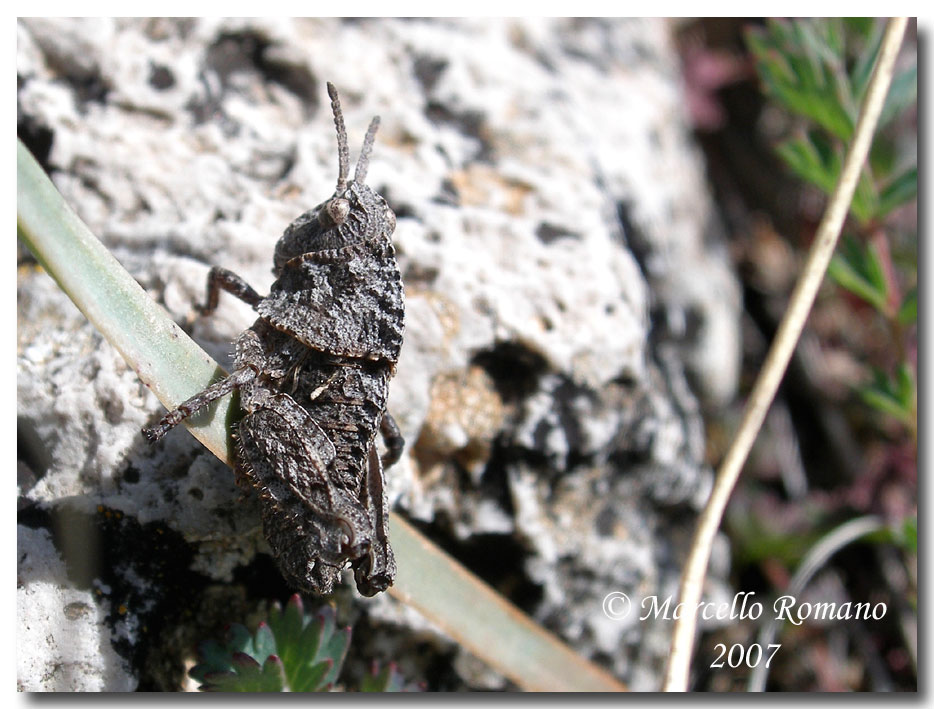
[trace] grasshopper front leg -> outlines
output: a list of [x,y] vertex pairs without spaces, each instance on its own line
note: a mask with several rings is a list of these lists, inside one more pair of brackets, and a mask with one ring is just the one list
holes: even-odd
[[236,274],[226,269],[215,266],[209,271],[207,283],[207,295],[205,305],[196,307],[202,315],[208,315],[216,309],[219,299],[219,292],[223,290],[231,294],[255,308],[263,299],[246,281]]

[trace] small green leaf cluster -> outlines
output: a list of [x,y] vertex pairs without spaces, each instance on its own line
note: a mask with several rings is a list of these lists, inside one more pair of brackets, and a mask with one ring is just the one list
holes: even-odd
[[[260,623],[254,634],[238,622],[229,626],[224,645],[212,640],[201,643],[198,649],[200,662],[189,671],[189,675],[200,683],[199,690],[211,692],[318,692],[334,690],[350,644],[352,632],[350,627],[338,628],[333,608],[327,605],[315,613],[305,613],[300,596],[292,595],[284,610],[278,603],[273,606],[266,621]],[[362,682],[361,691],[370,692],[414,691],[390,662],[382,669],[375,665]]]
[[[772,20],[762,29],[751,29],[745,36],[756,61],[757,70],[766,92],[789,112],[802,119],[798,133],[779,144],[775,150],[797,175],[829,194],[840,176],[845,148],[852,139],[858,115],[881,45],[885,23],[863,18],[831,19]],[[867,168],[863,174],[850,208],[852,215],[864,226],[883,218],[896,208],[913,200],[917,193],[917,160],[900,161],[894,143],[883,130],[915,103],[917,95],[917,68],[914,64],[895,75],[882,112]]]
[[[897,356],[885,368],[871,367],[871,377],[857,389],[862,399],[874,409],[898,419],[916,436],[916,385],[907,345],[910,330],[917,322],[917,267],[916,236],[899,233],[890,216],[895,209],[917,199],[917,147],[900,145],[885,129],[917,101],[917,66],[914,62],[897,73],[889,90],[872,147],[850,207],[851,225],[827,272],[836,284],[876,309],[888,326]],[[775,146],[777,153],[795,174],[829,195],[836,185],[874,65],[879,54],[885,23],[867,18],[830,19],[776,20],[746,33],[747,44],[755,57],[758,73],[767,94],[800,122],[796,134]],[[908,238],[912,245],[901,258],[892,244]]]
[[907,517],[899,524],[890,525],[866,537],[866,540],[880,544],[891,544],[902,549],[907,553],[913,555],[917,555],[917,515]]

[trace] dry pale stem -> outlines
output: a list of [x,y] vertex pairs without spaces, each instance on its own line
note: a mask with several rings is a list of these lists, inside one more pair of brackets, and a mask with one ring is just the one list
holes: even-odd
[[686,691],[696,628],[696,614],[692,611],[700,601],[712,544],[730,495],[787,367],[832,256],[869,149],[893,74],[895,61],[907,24],[907,18],[893,18],[888,24],[879,57],[860,112],[853,140],[838,181],[820,224],[803,271],[793,292],[774,341],[747,403],[743,418],[732,444],[720,466],[711,495],[700,517],[680,586],[679,600],[684,610],[676,623],[663,687],[664,691]]

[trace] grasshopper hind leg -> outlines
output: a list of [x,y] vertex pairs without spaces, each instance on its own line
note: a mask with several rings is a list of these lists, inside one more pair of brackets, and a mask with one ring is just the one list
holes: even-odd
[[190,398],[168,413],[155,426],[142,429],[143,434],[152,443],[158,441],[170,430],[181,422],[209,405],[216,400],[254,380],[256,376],[256,371],[249,367],[245,367],[235,371],[227,377],[211,385],[201,392]]

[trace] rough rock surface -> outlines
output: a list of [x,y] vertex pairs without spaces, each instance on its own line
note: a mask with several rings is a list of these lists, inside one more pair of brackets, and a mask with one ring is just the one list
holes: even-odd
[[[609,620],[600,609],[607,592],[622,591],[635,598],[675,594],[680,563],[709,483],[699,402],[714,406],[730,399],[737,374],[739,293],[726,258],[698,156],[683,117],[677,63],[663,23],[581,20],[28,20],[18,24],[18,128],[67,200],[134,276],[220,362],[228,366],[232,338],[254,319],[248,307],[226,297],[210,319],[195,316],[209,266],[222,264],[265,292],[275,241],[292,218],[332,194],[338,163],[324,81],[333,81],[341,92],[353,154],[373,113],[383,118],[367,180],[397,212],[396,246],[408,296],[406,340],[389,404],[410,445],[388,482],[392,505],[582,653],[603,663],[636,689],[656,688],[671,628],[670,621]],[[255,499],[239,501],[232,474],[181,429],[150,449],[138,431],[161,415],[162,407],[45,274],[22,252],[18,274],[18,403],[20,522],[20,641],[37,650],[20,669],[20,686],[29,689],[165,687],[140,658],[179,617],[187,596],[212,583],[250,583],[262,574],[264,593],[286,592],[270,580]],[[386,596],[353,603],[371,632],[358,634],[361,657],[392,657],[410,677],[434,667],[429,688],[505,687],[504,680],[436,635],[418,615]],[[53,631],[76,602],[87,609],[88,662],[70,665],[68,679],[40,669],[67,662],[74,649]],[[78,550],[85,572],[74,572],[66,533],[46,531],[63,514],[80,521],[98,554]],[[711,593],[723,593],[728,554],[720,548],[712,566]],[[31,558],[53,558],[52,539],[70,569],[46,574]],[[415,638],[431,637],[431,651],[405,654]]]
[[[128,672],[114,647],[115,634],[105,621],[110,610],[108,601],[96,599],[91,591],[75,589],[69,578],[64,564],[47,530],[18,527],[18,575],[17,614],[19,625],[17,648],[17,691],[132,691],[136,685],[136,678]],[[57,661],[50,665],[49,658],[54,656]]]

